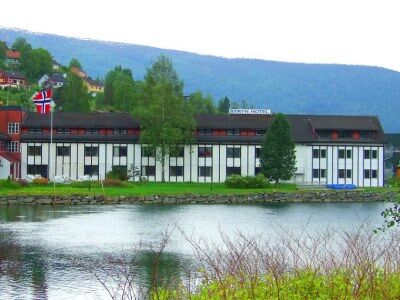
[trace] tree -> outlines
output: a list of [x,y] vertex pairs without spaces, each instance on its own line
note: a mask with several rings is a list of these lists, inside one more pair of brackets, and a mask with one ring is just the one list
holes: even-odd
[[275,115],[273,121],[267,131],[264,140],[261,151],[261,160],[260,158],[262,172],[269,180],[273,181],[277,184],[282,180],[289,180],[293,175],[296,169],[295,164],[296,164],[295,145],[291,132],[291,126],[287,119],[283,114],[280,113]]
[[162,171],[162,181],[165,181],[165,158],[171,154],[177,153],[182,145],[192,141],[195,124],[194,118],[184,101],[183,92],[183,84],[175,70],[170,59],[162,55],[153,64],[147,71],[143,83],[140,88],[140,104],[134,112],[140,119],[141,128],[140,143],[156,153],[156,160],[161,163]]
[[74,67],[78,69],[82,70],[82,66],[79,60],[75,58],[72,58],[69,64],[69,67],[72,68]]
[[83,82],[82,78],[77,75],[73,73],[67,73],[67,81],[65,85],[61,88],[60,93],[60,100],[58,105],[61,106],[63,111],[70,112],[88,112],[90,109],[89,97],[87,89]]
[[27,52],[21,56],[21,69],[25,74],[29,80],[34,81],[38,80],[43,74],[49,74],[52,70],[53,65],[52,60],[52,56],[47,50],[42,48],[37,48],[39,49],[34,49]]
[[221,114],[227,114],[229,113],[230,105],[230,101],[228,97],[226,97],[224,98],[219,100],[218,105],[218,112]]
[[132,71],[129,69],[124,69],[120,66],[116,66],[112,71],[108,72],[105,79],[105,95],[104,104],[108,105],[119,111],[131,111],[136,104],[138,95],[137,90],[138,89],[132,76]]
[[21,53],[21,57],[25,56],[24,55],[32,50],[32,46],[27,42],[25,38],[19,37],[13,43],[11,48],[16,50],[20,52]]
[[212,114],[217,112],[217,108],[214,106],[213,101],[214,103],[212,96],[209,95],[205,96],[199,91],[195,91],[197,92],[190,94],[188,100],[187,99],[187,104],[192,112],[196,114]]
[[8,48],[6,43],[4,41],[0,41],[0,68],[4,68],[4,65],[5,53]]

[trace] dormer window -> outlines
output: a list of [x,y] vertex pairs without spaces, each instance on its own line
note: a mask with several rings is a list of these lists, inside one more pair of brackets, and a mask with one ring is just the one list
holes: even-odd
[[70,128],[57,128],[57,133],[62,134],[70,134],[71,131]]
[[329,130],[317,130],[316,133],[316,137],[320,139],[331,139],[332,137],[332,132]]
[[227,130],[227,135],[230,136],[239,136],[240,134],[240,130],[238,129],[231,129]]
[[118,128],[114,129],[114,134],[127,134],[127,130],[125,129],[116,129]]
[[351,130],[339,130],[338,133],[338,137],[341,139],[352,139],[352,134],[353,134]]
[[200,137],[201,136],[206,136],[204,135],[208,136],[212,135],[212,130],[210,129],[201,129],[198,131]]
[[264,135],[266,132],[266,130],[256,130],[256,134],[257,136]]
[[374,137],[374,132],[369,130],[361,130],[360,133],[360,139],[373,139]]
[[85,131],[86,134],[97,134],[99,133],[99,129],[97,128],[86,128]]

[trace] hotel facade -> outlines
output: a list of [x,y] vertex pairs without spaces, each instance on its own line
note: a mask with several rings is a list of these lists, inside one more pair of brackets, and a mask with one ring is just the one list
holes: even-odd
[[[19,128],[19,144],[17,148],[8,149],[18,153],[20,170],[18,174],[21,178],[37,174],[50,178],[63,175],[75,180],[85,175],[89,175],[94,179],[104,179],[107,173],[114,168],[134,169],[139,173],[134,179],[139,180],[141,175],[151,181],[161,181],[161,164],[146,146],[139,143],[140,124],[127,113],[54,113],[53,146],[50,145],[50,116],[30,112],[25,114]],[[300,184],[352,184],[360,186],[384,186],[384,148],[386,141],[379,119],[374,116],[333,116],[311,115],[287,115],[296,145],[296,171],[291,181]],[[209,114],[196,116],[197,125],[193,144],[183,145],[176,156],[165,157],[165,180],[172,182],[223,182],[230,174],[254,175],[260,172],[260,162],[261,146],[266,130],[273,120],[273,115],[251,114],[232,114],[224,115]]]

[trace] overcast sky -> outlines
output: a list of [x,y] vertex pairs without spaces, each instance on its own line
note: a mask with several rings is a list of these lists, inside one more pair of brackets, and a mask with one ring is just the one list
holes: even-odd
[[69,36],[132,43],[227,57],[240,57],[299,62],[358,64],[380,66],[400,71],[400,0],[289,0],[198,0],[119,0],[107,1],[71,0],[65,1],[43,0],[20,0],[16,2],[8,2],[11,8],[4,10],[7,2],[2,4],[0,26],[5,27],[14,27],[37,32],[43,32]]

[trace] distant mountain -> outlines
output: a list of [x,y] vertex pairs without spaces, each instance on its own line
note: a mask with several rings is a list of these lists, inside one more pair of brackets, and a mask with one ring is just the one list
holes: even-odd
[[198,90],[211,95],[217,100],[225,96],[236,102],[244,100],[258,108],[269,108],[273,111],[294,114],[355,114],[378,115],[386,132],[400,132],[400,72],[378,67],[328,64],[315,64],[289,63],[251,59],[229,59],[220,57],[208,56],[173,50],[169,50],[137,45],[71,38],[47,34],[38,34],[26,31],[0,28],[0,40],[5,40],[9,45],[18,37],[23,36],[35,47],[47,48],[58,62],[67,65],[73,56],[78,58],[87,72],[93,77],[102,77],[117,64],[132,69],[135,79],[142,79],[146,69],[158,55],[165,54],[171,57],[175,67],[185,83],[185,94]]

